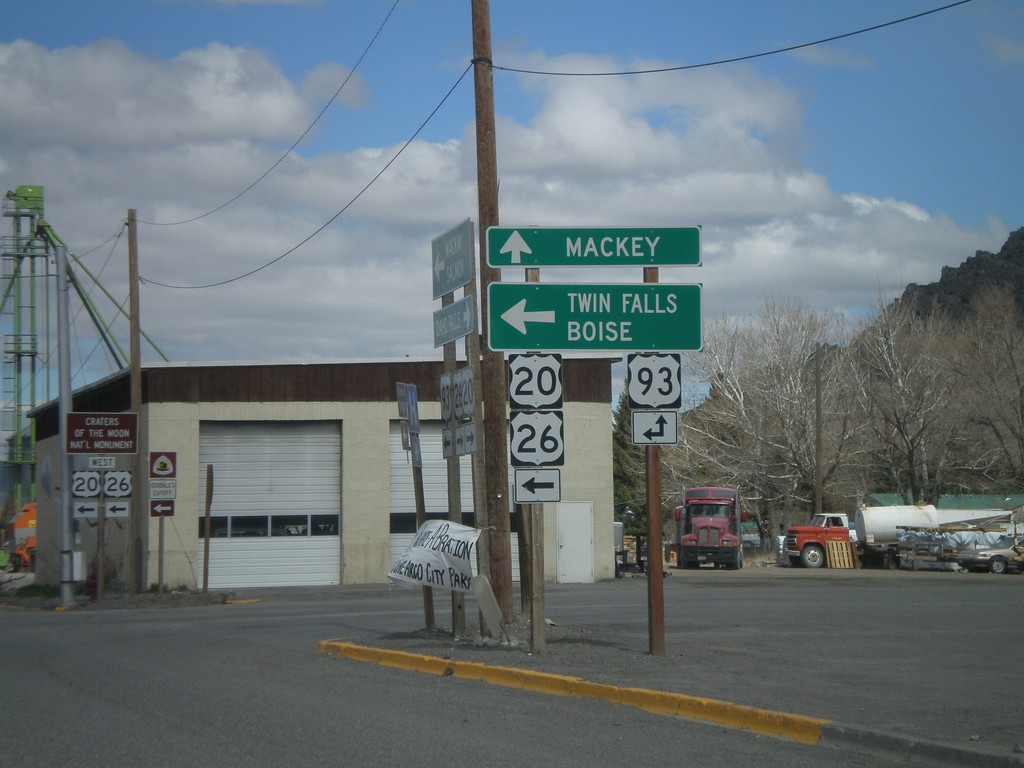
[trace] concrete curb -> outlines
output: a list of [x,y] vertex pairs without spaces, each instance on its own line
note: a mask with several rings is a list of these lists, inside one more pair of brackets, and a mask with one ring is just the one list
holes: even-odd
[[360,661],[437,675],[448,675],[552,695],[592,697],[644,710],[743,730],[805,744],[844,745],[916,756],[952,764],[1018,768],[1024,767],[1024,756],[982,752],[863,728],[841,725],[830,720],[761,709],[720,700],[655,690],[625,687],[589,682],[577,677],[449,659],[407,652],[370,647],[337,640],[323,640],[318,645],[319,651]]
[[488,683],[555,695],[599,698],[656,713],[665,714],[747,730],[757,733],[808,744],[818,743],[827,720],[760,709],[719,700],[640,688],[627,688],[590,682],[575,677],[469,662],[464,662],[405,652],[368,647],[340,641],[321,641],[318,646],[320,651],[356,660],[439,675],[450,674],[459,678],[482,680]]

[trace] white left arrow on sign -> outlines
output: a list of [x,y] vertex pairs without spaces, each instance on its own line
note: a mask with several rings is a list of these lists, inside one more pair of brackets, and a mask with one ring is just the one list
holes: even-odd
[[526,310],[526,299],[524,298],[504,312],[500,317],[506,322],[522,334],[527,334],[526,322],[556,323],[555,310]]

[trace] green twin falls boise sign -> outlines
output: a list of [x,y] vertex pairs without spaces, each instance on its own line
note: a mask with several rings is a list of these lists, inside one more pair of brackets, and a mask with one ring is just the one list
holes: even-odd
[[701,348],[701,285],[655,283],[597,284],[490,283],[488,287],[488,346],[493,351],[516,350],[546,351],[551,350],[695,350]]

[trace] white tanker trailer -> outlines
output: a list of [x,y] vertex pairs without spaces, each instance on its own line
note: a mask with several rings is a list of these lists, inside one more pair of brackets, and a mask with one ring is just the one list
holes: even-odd
[[988,524],[1001,525],[1008,522],[1009,514],[1006,510],[992,509],[939,509],[932,505],[899,505],[893,506],[860,507],[855,514],[855,526],[861,557],[866,560],[880,560],[884,566],[897,567],[900,536],[906,533],[906,529],[938,529],[944,526],[962,525],[981,526]]

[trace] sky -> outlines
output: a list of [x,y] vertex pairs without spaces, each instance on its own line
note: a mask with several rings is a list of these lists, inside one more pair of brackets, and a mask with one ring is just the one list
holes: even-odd
[[[0,192],[28,183],[45,187],[46,220],[118,303],[128,300],[126,212],[137,211],[141,325],[163,354],[175,362],[441,357],[432,341],[431,240],[467,219],[478,220],[470,2],[466,0],[44,0],[5,6],[0,41]],[[1024,118],[1024,5],[1016,0],[980,0],[818,45],[805,45],[941,8],[945,0],[490,0],[501,225],[510,226],[702,227],[701,266],[661,268],[661,282],[702,283],[702,318],[755,315],[767,300],[793,300],[858,319],[910,283],[930,283],[980,250],[997,252],[1012,231],[1024,226],[1024,154],[1019,137]],[[75,308],[75,386],[115,370]],[[641,282],[639,268],[542,271],[542,282]],[[143,362],[159,361],[159,353],[144,344]]]

